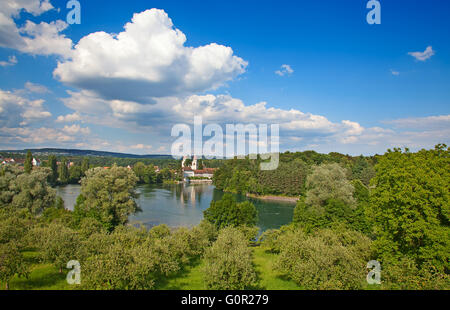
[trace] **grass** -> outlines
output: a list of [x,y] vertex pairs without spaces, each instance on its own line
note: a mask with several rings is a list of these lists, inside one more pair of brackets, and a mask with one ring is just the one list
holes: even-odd
[[[76,286],[69,285],[66,281],[67,269],[61,275],[58,269],[52,265],[39,262],[38,252],[28,251],[23,254],[31,265],[29,278],[23,278],[15,277],[10,281],[10,290],[67,290],[76,289]],[[273,265],[276,259],[276,255],[268,252],[262,247],[253,247],[254,255],[254,263],[258,278],[258,283],[257,288],[264,290],[297,290],[302,289],[297,284],[290,280],[285,278],[281,274],[274,270]],[[161,279],[157,289],[162,290],[202,290],[206,289],[204,282],[204,275],[202,270],[204,265],[204,261],[200,259],[187,266],[176,275],[163,279]],[[5,285],[0,282],[0,289],[4,289]]]
[[[20,278],[16,276],[11,280],[9,286],[10,290],[70,290],[72,287],[66,283],[66,273],[63,271],[62,275],[57,268],[50,264],[43,264],[39,262],[38,253],[33,251],[28,251],[23,253],[26,260],[30,265],[30,273],[28,279],[24,277]],[[2,291],[5,287],[5,283],[0,282],[0,288]]]
[[[284,277],[281,274],[274,270],[273,265],[276,259],[276,255],[268,252],[262,247],[254,247],[254,263],[258,278],[257,288],[263,290],[300,290],[301,288],[294,282]],[[200,260],[184,269],[184,270],[175,276],[169,278],[161,285],[157,288],[163,290],[202,290],[206,289],[203,279],[203,274],[202,269],[204,265],[203,261]]]

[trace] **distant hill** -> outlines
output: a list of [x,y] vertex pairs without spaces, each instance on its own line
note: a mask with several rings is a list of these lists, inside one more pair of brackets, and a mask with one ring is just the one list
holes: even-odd
[[0,153],[4,153],[25,154],[29,150],[36,156],[43,155],[48,155],[52,154],[56,155],[73,156],[81,156],[104,157],[124,158],[145,159],[145,158],[152,159],[172,159],[172,155],[140,155],[121,153],[88,150],[68,149],[46,148],[41,149],[15,150],[4,150],[0,151]]

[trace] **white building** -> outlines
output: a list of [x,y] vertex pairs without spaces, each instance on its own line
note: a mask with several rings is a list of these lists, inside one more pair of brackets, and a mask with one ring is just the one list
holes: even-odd
[[41,165],[41,161],[39,159],[33,158],[32,161],[32,165],[36,167],[39,167]]

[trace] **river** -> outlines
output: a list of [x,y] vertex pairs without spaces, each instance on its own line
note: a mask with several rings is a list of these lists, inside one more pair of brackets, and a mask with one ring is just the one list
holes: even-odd
[[[139,193],[138,204],[142,211],[130,216],[129,220],[131,224],[136,224],[141,223],[147,227],[151,227],[162,224],[166,224],[171,227],[192,227],[199,224],[203,217],[203,211],[207,209],[212,201],[220,200],[224,193],[213,186],[208,184],[200,185],[181,184],[177,185],[142,185],[137,187],[137,192]],[[295,204],[285,202],[267,201],[246,197],[242,195],[234,195],[239,202],[247,200],[252,202],[256,207],[258,211],[258,226],[262,232],[271,229],[276,229],[292,221],[293,213]],[[58,195],[62,197],[65,202],[65,207],[72,211],[80,191],[80,185],[68,185],[57,188]]]

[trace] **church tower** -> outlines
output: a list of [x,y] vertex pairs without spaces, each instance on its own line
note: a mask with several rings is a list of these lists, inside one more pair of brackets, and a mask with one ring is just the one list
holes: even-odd
[[191,167],[191,169],[195,171],[196,170],[198,170],[198,163],[197,156],[194,156],[193,159]]

